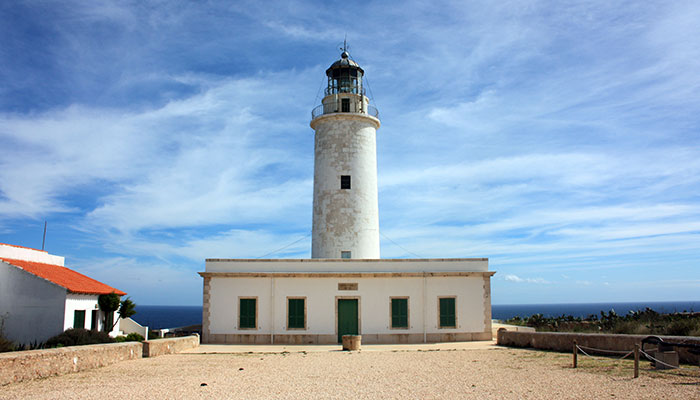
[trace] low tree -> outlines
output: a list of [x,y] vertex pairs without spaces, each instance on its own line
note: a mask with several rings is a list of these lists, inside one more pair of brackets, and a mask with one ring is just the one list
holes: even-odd
[[[121,318],[128,318],[132,316],[136,313],[135,308],[135,304],[128,298],[120,302],[120,297],[115,293],[99,295],[98,302],[100,308],[105,314],[103,321],[103,330],[106,332],[111,332]],[[114,321],[114,312],[118,310],[118,318]]]
[[129,299],[131,298],[126,298],[126,299],[122,301],[119,310],[119,314],[120,318],[124,319],[125,318],[129,318],[135,314],[136,314],[135,307],[137,306]]
[[104,314],[103,323],[103,332],[111,332],[114,327],[116,323],[113,318],[114,312],[118,310],[120,306],[120,297],[115,292],[108,294],[103,294],[98,297],[98,304],[100,308]]

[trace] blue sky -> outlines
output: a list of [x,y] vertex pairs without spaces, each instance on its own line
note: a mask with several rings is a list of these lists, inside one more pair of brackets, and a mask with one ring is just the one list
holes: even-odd
[[700,6],[697,2],[521,1],[390,2],[100,1],[2,1],[0,15],[0,242],[40,248],[44,221],[48,220],[47,251],[66,257],[66,265],[128,292],[137,304],[200,304],[204,258],[257,258],[299,240],[270,258],[309,258],[314,147],[309,113],[318,102],[326,68],[339,57],[338,48],[347,34],[351,56],[364,67],[382,123],[378,136],[378,172],[382,257],[489,257],[494,304],[688,300],[700,300],[700,26]]

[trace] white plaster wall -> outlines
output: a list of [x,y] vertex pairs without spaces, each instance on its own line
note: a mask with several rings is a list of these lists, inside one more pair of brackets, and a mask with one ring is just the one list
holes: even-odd
[[5,258],[29,261],[50,264],[64,266],[64,257],[49,254],[44,251],[26,248],[12,246],[0,243],[0,256]]
[[[360,114],[346,113],[338,113],[319,117],[313,120],[311,125],[315,132],[314,191],[313,203],[312,258],[340,258],[342,251],[351,251],[352,258],[365,259],[379,259],[379,231],[377,183],[376,139],[377,119]],[[340,175],[351,175],[351,189],[340,189]]]
[[119,329],[123,334],[127,335],[130,333],[135,333],[139,334],[145,338],[148,338],[148,333],[149,327],[140,325],[139,323],[130,318],[119,319]]
[[[470,332],[481,331],[485,330],[484,309],[484,281],[482,277],[466,278],[440,277],[436,277],[428,280],[426,295],[427,303],[426,313],[427,333],[445,333],[461,331],[466,331]],[[457,296],[456,301],[456,305],[457,327],[453,329],[438,328],[438,310],[439,304],[437,298],[441,296]]]
[[[258,334],[271,332],[271,327],[269,315],[270,311],[270,280],[262,278],[213,278],[210,282],[210,333],[214,334],[225,333],[251,333]],[[238,329],[238,297],[257,297],[258,316],[257,320],[258,330]]]
[[206,259],[205,272],[307,272],[312,273],[333,272],[364,273],[387,272],[488,272],[488,258],[464,258],[462,259],[390,259],[368,260],[335,260],[313,259]]
[[[74,324],[74,314],[76,310],[82,310],[86,311],[84,329],[90,329],[92,321],[92,310],[99,309],[97,299],[99,295],[79,294],[68,293],[66,297],[65,304],[65,314],[63,326],[63,330],[73,328]],[[98,322],[98,329],[102,329],[102,324]]]
[[0,261],[0,318],[4,323],[3,333],[6,338],[18,344],[29,344],[35,342],[43,342],[49,338],[63,331],[64,319],[64,312],[66,293],[65,289],[11,265]]
[[[252,278],[212,277],[210,293],[210,333],[215,334],[269,334],[273,332],[279,334],[336,334],[336,297],[359,297],[360,331],[368,334],[409,333],[427,333],[480,332],[485,330],[483,276],[471,277],[387,278],[272,278],[268,277]],[[258,296],[258,330],[237,330],[239,296]],[[287,330],[287,297],[306,297],[307,317],[307,330]],[[438,296],[456,296],[457,329],[438,329]],[[390,297],[409,297],[409,329],[390,329]],[[358,290],[338,290],[338,283],[358,283]],[[271,312],[270,304],[274,304],[274,313]],[[274,296],[270,295],[274,287]]]
[[[336,334],[336,297],[359,298],[360,327],[362,332],[381,333],[422,333],[422,278],[362,278],[358,279],[338,278],[275,278],[276,295],[275,300],[275,324],[277,333]],[[287,321],[287,297],[300,297],[306,296],[307,305],[307,330],[301,332],[297,330],[288,331],[286,327]],[[390,328],[390,300],[391,296],[409,297],[409,329],[396,330]],[[338,283],[358,283],[358,290],[338,290]]]

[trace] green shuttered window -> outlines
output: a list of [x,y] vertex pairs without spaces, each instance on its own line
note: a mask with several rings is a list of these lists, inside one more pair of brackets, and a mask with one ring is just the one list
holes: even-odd
[[288,301],[288,323],[287,325],[288,329],[305,329],[305,299],[298,299],[289,298]]
[[239,316],[239,328],[244,329],[256,329],[256,313],[257,299],[242,298],[240,299]]
[[74,321],[73,328],[80,329],[84,329],[85,327],[85,317],[86,313],[85,310],[75,310],[74,313]]
[[391,301],[391,318],[392,328],[408,328],[408,298],[392,298]]
[[456,328],[455,298],[439,298],[439,310],[440,314],[439,318],[440,328]]

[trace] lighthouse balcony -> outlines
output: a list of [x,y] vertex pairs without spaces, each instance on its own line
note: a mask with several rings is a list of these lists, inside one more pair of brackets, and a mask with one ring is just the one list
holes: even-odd
[[312,111],[312,120],[326,114],[342,113],[363,114],[379,119],[379,114],[377,109],[371,105],[365,104],[361,107],[353,107],[358,103],[352,104],[355,102],[344,102],[342,98],[337,101],[324,101],[324,103],[316,107]]

